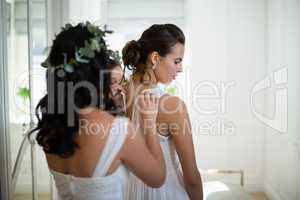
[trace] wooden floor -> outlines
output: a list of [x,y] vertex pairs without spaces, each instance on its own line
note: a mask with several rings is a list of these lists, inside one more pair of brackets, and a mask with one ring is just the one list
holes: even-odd
[[253,200],[268,200],[268,199],[264,193],[262,192],[257,192],[259,193],[254,193],[252,194],[253,198]]
[[[33,199],[31,194],[15,194],[13,200],[31,200]],[[50,200],[50,195],[48,194],[39,194],[38,196],[38,200]]]
[[[253,198],[253,200],[268,200],[264,193],[260,192],[256,193],[254,193],[252,194]],[[27,194],[19,194],[15,195],[15,196],[14,200],[31,200],[32,198],[32,196]],[[50,196],[47,194],[42,194],[44,195],[40,194],[38,199],[41,200],[50,200]]]

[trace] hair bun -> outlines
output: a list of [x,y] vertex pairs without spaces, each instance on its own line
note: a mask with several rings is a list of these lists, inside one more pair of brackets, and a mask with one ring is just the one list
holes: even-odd
[[122,56],[123,62],[125,66],[129,66],[130,64],[134,69],[139,62],[140,58],[140,51],[141,47],[138,41],[132,40],[133,41],[129,41],[125,46],[122,51]]

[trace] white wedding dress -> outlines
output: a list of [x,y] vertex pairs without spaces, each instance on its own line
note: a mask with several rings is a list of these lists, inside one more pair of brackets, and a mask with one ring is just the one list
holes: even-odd
[[[132,173],[130,173],[128,183],[128,187],[127,200],[190,200],[184,186],[181,167],[174,145],[170,137],[166,137],[159,134],[161,146],[166,166],[166,180],[163,186],[159,188],[151,188],[145,184]],[[138,128],[140,123],[140,115],[135,106],[133,106],[132,115],[132,123],[135,128]],[[152,89],[152,92],[160,97],[166,94],[158,87]]]
[[51,174],[53,175],[58,193],[58,199],[65,200],[121,200],[125,199],[127,190],[128,172],[127,168],[121,164],[116,171],[112,174],[106,176],[107,172],[113,161],[116,156],[122,147],[126,137],[127,133],[128,119],[124,117],[116,117],[113,122],[104,148],[94,172],[92,177],[86,178],[75,177],[71,175],[64,174],[51,170]]

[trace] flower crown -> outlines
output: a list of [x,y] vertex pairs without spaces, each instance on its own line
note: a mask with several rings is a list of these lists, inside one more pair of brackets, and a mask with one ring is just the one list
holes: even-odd
[[[67,54],[65,53],[63,54],[64,58],[64,60],[63,64],[62,64],[55,66],[51,64],[48,57],[41,65],[42,66],[49,69],[51,73],[52,72],[53,72],[57,69],[63,69],[65,72],[70,73],[74,72],[74,67],[78,65],[80,63],[89,63],[91,59],[95,57],[96,52],[100,52],[101,50],[105,50],[111,59],[116,60],[114,61],[120,62],[121,58],[118,51],[114,51],[107,48],[105,44],[103,39],[107,33],[111,34],[112,32],[113,31],[106,30],[106,26],[104,31],[99,28],[98,26],[94,25],[87,21],[86,23],[80,23],[79,25],[87,28],[90,33],[94,35],[94,37],[84,41],[84,47],[76,48],[75,49],[75,60],[73,57],[68,63],[67,60]],[[72,24],[68,23],[61,29],[64,31],[74,27]]]

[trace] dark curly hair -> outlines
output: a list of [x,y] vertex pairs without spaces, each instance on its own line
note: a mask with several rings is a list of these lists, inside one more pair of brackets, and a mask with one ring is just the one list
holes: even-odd
[[144,31],[141,36],[139,40],[133,40],[128,42],[125,46],[122,51],[122,57],[124,65],[131,70],[135,72],[139,72],[143,74],[146,70],[144,65],[139,64],[146,64],[147,59],[148,55],[155,51],[161,56],[163,57],[172,51],[172,47],[178,43],[185,44],[185,38],[184,34],[180,28],[173,24],[154,24]]
[[[36,138],[38,144],[42,146],[44,151],[51,154],[56,154],[63,158],[67,158],[73,155],[79,146],[74,139],[78,136],[79,128],[79,115],[78,110],[86,107],[91,106],[91,102],[95,101],[93,106],[107,111],[111,111],[113,105],[109,97],[110,74],[106,72],[109,70],[109,57],[103,37],[100,44],[105,46],[98,52],[95,51],[95,56],[92,58],[84,58],[90,62],[86,63],[78,62],[74,67],[74,71],[70,73],[58,68],[48,68],[46,73],[47,79],[47,94],[41,99],[36,108],[36,115],[38,119],[37,127],[31,131],[31,135],[34,131],[38,131]],[[84,47],[86,42],[95,37],[84,24],[78,24],[78,25],[67,29],[63,29],[57,36],[53,43],[48,59],[49,65],[56,66],[63,64],[65,59],[68,62],[76,59],[75,53],[77,48]],[[85,83],[94,88],[94,90],[82,86],[81,83]]]

